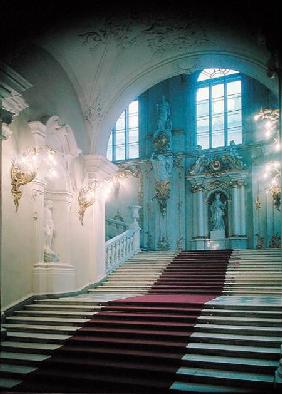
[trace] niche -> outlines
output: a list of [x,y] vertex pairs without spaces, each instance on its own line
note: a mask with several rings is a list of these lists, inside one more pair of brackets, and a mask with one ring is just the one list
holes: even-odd
[[229,236],[228,231],[228,200],[226,194],[219,190],[215,190],[217,191],[212,192],[208,198],[208,226],[210,234],[210,239],[222,238],[226,238]]

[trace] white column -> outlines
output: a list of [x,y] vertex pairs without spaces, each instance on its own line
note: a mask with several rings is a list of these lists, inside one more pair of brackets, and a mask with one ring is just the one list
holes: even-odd
[[[33,278],[33,286],[35,294],[52,294],[69,292],[75,290],[76,284],[75,269],[70,263],[70,251],[71,247],[70,232],[70,207],[72,199],[72,193],[66,192],[45,192],[45,199],[53,201],[53,216],[55,231],[53,246],[54,246],[54,251],[61,261],[56,262],[39,262],[34,265]],[[42,245],[42,253],[44,249],[44,242]]]
[[84,227],[87,227],[87,231],[89,250],[89,259],[88,263],[89,269],[89,282],[92,283],[100,280],[106,275],[105,248],[105,196],[104,187],[108,187],[102,182],[106,179],[110,179],[117,171],[118,167],[104,157],[97,155],[85,155],[84,158],[85,169],[87,181],[89,186],[94,182],[98,182],[95,195],[95,203],[85,211]]
[[142,206],[134,205],[129,207],[131,210],[133,222],[131,223],[130,227],[134,232],[134,253],[138,253],[140,250],[140,227],[137,220],[139,217],[139,210],[141,207]]
[[233,225],[232,230],[232,235],[235,236],[240,234],[240,207],[239,192],[238,185],[237,181],[234,181],[232,185],[232,221]]
[[198,220],[197,209],[197,194],[196,192],[192,192],[192,226],[193,224],[192,231],[192,237],[194,238],[196,237],[198,232],[197,229],[198,225],[197,220]]
[[34,226],[35,238],[34,251],[35,259],[34,263],[44,263],[44,227],[43,229],[44,221],[44,194],[46,183],[40,179],[36,178],[36,179],[32,181],[32,196],[34,201],[33,208],[34,206],[33,213]]
[[54,246],[54,250],[60,259],[60,263],[65,264],[70,264],[70,212],[71,204],[73,197],[72,193],[65,191],[59,192],[53,192],[47,191],[46,195],[46,199],[53,201],[53,218],[55,226]]
[[196,194],[197,194],[198,208],[197,206],[198,223],[198,227],[197,236],[203,238],[201,237],[205,237],[205,227],[204,216],[205,218],[204,211],[204,201],[203,190],[201,189],[199,189]]
[[245,185],[243,180],[240,184],[240,216],[241,222],[240,231],[240,235],[242,235],[242,236],[246,235],[246,218],[245,199]]

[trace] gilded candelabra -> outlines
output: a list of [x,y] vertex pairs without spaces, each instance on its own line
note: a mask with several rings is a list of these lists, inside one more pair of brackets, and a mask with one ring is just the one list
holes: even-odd
[[167,200],[169,199],[170,195],[170,182],[168,181],[157,181],[155,187],[155,194],[153,198],[158,200],[160,206],[160,210],[163,216],[165,215],[167,208]]
[[22,196],[22,192],[20,189],[20,187],[32,181],[36,176],[36,172],[32,169],[27,169],[22,166],[18,163],[14,162],[12,163],[11,172],[11,192],[13,196],[15,207],[16,205],[16,211],[18,210],[19,206],[19,201]]
[[82,226],[83,224],[84,214],[87,208],[94,204],[95,201],[94,188],[93,188],[89,186],[86,186],[82,188],[81,189],[78,196],[79,212],[78,210],[79,215],[79,219],[81,223]]

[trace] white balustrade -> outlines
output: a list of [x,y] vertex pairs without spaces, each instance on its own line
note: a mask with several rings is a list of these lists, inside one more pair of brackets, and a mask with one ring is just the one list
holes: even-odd
[[124,232],[109,240],[105,242],[106,269],[107,274],[119,266],[124,262],[134,255],[140,251],[140,228],[136,228],[134,229],[130,229]]

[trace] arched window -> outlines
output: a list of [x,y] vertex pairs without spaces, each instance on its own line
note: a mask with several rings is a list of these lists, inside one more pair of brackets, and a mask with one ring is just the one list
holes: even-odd
[[196,125],[197,145],[201,145],[203,149],[214,148],[228,145],[233,139],[236,145],[242,143],[242,116],[241,93],[241,77],[238,71],[227,69],[204,69],[200,74],[197,80],[196,101]]
[[108,143],[107,156],[108,160],[115,161],[121,161],[140,157],[139,156],[139,144],[138,115],[138,100],[133,100],[129,105],[122,113],[118,119],[113,129]]

